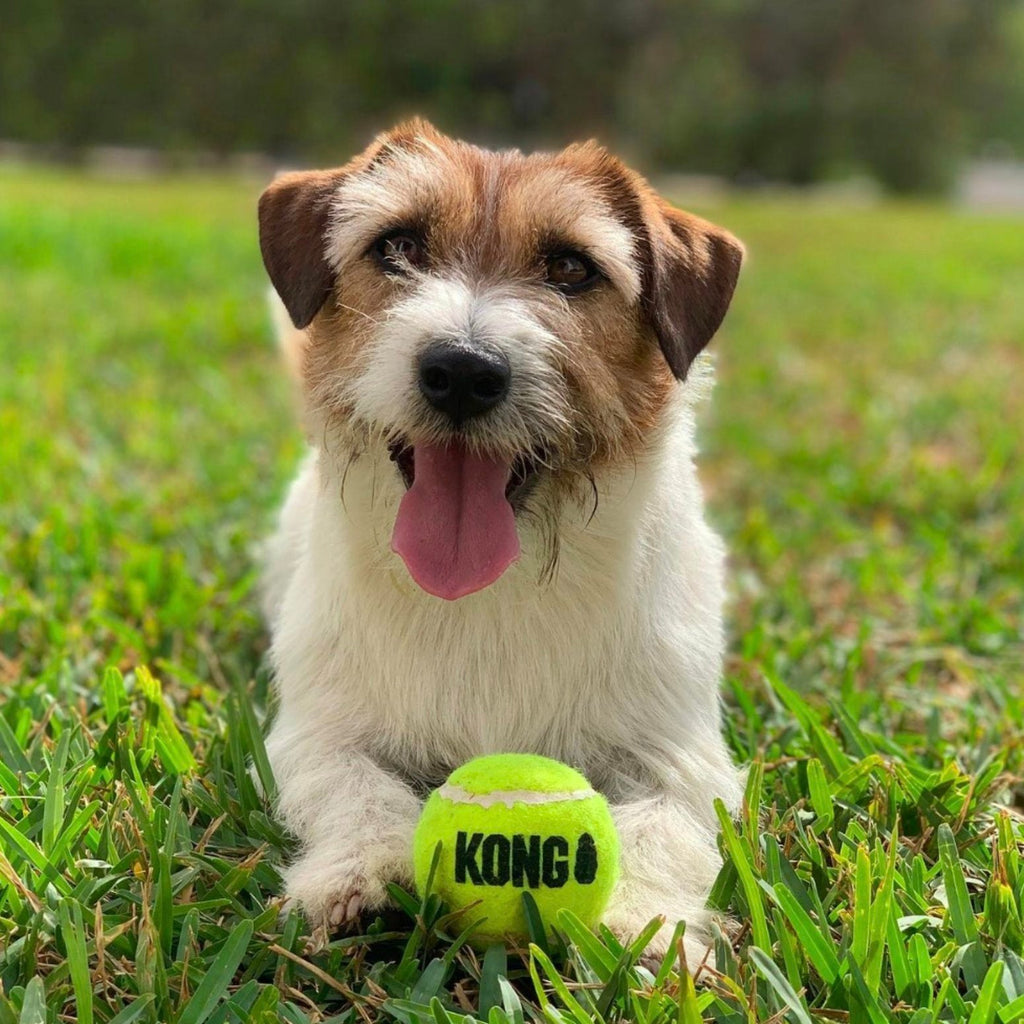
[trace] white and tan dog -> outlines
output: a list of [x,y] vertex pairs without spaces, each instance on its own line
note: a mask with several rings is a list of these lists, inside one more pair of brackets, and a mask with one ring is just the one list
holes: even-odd
[[723,546],[706,524],[694,464],[694,404],[708,389],[708,373],[699,356],[725,316],[741,266],[742,247],[729,233],[663,202],[642,179],[594,143],[552,154],[491,152],[452,140],[417,120],[383,135],[340,170],[283,175],[260,198],[260,239],[267,272],[291,319],[284,343],[301,381],[311,453],[289,493],[269,554],[265,593],[280,706],[267,743],[279,788],[279,813],[303,847],[286,874],[287,889],[317,925],[340,926],[385,902],[387,881],[411,881],[411,838],[425,792],[465,760],[485,752],[530,751],[555,757],[581,769],[612,803],[623,849],[623,877],[605,920],[620,935],[633,936],[657,915],[686,920],[693,952],[707,935],[706,895],[719,867],[713,799],[738,806],[741,782],[720,735],[719,687],[723,650]]

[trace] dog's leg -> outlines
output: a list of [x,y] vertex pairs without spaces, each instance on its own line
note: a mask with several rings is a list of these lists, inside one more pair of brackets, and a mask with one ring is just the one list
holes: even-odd
[[721,864],[713,830],[708,823],[696,821],[687,802],[662,795],[611,806],[621,845],[621,875],[605,917],[605,923],[623,941],[631,941],[656,917],[664,917],[666,922],[654,938],[644,956],[648,959],[661,958],[667,950],[676,922],[686,920],[684,947],[689,969],[694,972],[704,959],[710,940],[709,929],[711,914],[704,904]]
[[387,901],[386,882],[393,881],[408,884],[412,881],[412,837],[421,808],[420,801],[410,788],[378,766],[371,758],[355,750],[331,750],[326,744],[315,749],[291,732],[274,729],[267,744],[279,787],[278,813],[288,827],[304,840],[301,855],[284,871],[285,893],[300,905],[314,927],[336,928],[353,922],[362,911],[378,909]]

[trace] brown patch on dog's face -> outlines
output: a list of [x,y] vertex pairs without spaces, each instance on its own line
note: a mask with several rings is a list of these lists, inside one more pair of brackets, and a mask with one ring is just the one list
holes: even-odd
[[[641,454],[658,424],[675,385],[717,329],[729,304],[742,257],[741,245],[724,231],[669,206],[639,177],[595,144],[576,145],[554,155],[490,152],[448,139],[423,122],[413,122],[381,137],[362,155],[340,170],[288,176],[270,187],[260,203],[261,243],[268,272],[297,326],[307,327],[309,339],[303,370],[309,402],[326,421],[406,445],[446,436],[453,428],[424,403],[416,386],[415,361],[426,345],[440,338],[499,349],[512,366],[513,385],[506,404],[459,428],[468,445],[518,456],[540,451],[551,473],[585,474]],[[394,235],[415,241],[419,262],[414,266],[380,256]],[[572,276],[593,268],[597,276],[575,291],[554,283],[553,265]]]
[[365,260],[358,260],[334,282],[324,305],[307,329],[307,339],[301,371],[308,400],[313,406],[325,406],[331,420],[348,419],[352,414],[351,402],[344,397],[348,389],[339,392],[337,384],[356,379],[364,368],[373,345],[376,329],[387,316],[388,307],[394,298],[394,285],[380,271],[378,267]]

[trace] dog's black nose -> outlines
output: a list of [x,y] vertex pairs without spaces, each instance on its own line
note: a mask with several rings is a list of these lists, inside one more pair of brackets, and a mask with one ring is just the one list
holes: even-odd
[[504,355],[496,351],[474,348],[447,341],[431,343],[423,352],[419,361],[419,389],[433,407],[445,414],[456,424],[489,411],[503,401],[508,394],[511,377],[510,365]]

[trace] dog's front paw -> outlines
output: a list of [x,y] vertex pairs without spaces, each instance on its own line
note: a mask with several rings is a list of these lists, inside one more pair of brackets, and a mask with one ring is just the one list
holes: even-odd
[[352,926],[363,912],[380,909],[387,901],[386,882],[390,880],[384,873],[358,858],[344,858],[328,859],[307,854],[288,868],[284,873],[285,891],[290,902],[298,904],[314,928],[324,928],[331,931]]

